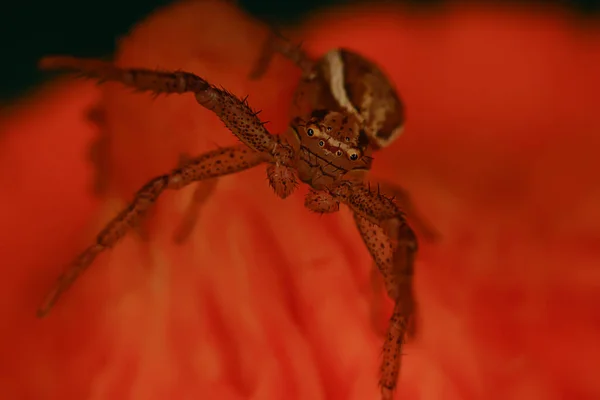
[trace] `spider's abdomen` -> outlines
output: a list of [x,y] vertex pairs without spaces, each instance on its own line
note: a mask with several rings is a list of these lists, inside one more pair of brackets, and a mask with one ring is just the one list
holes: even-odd
[[363,129],[369,139],[369,145],[373,150],[388,146],[402,131],[404,120],[404,106],[393,84],[377,65],[358,54],[346,49],[339,49],[328,52],[315,65],[316,74],[314,78],[301,80],[297,89],[292,110],[292,115],[306,119],[314,109],[325,109],[335,111],[343,111],[354,114],[361,119]]

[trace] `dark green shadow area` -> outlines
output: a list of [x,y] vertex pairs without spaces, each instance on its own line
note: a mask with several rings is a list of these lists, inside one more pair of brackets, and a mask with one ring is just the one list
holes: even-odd
[[[72,54],[80,56],[101,56],[111,54],[114,50],[116,38],[125,35],[133,24],[157,8],[169,4],[169,0],[96,0],[75,2],[74,0],[38,1],[31,2],[10,0],[0,7],[0,46],[3,55],[0,69],[2,80],[0,87],[0,105],[25,93],[49,77],[36,70],[36,64],[41,56],[49,54]],[[321,8],[347,2],[342,0],[290,0],[280,1],[247,0],[239,2],[242,7],[260,19],[275,23],[293,22]],[[600,0],[558,0],[557,3],[570,8],[575,12],[587,15],[597,14],[600,9]],[[404,0],[419,6],[426,7],[443,2],[439,0]],[[552,3],[550,0],[541,3]]]

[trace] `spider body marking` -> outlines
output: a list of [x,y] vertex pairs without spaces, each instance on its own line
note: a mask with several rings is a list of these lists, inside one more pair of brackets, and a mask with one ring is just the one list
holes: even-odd
[[109,222],[93,243],[69,264],[37,312],[40,317],[45,316],[60,297],[93,262],[98,254],[111,248],[130,230],[137,225],[165,190],[176,190],[198,182],[206,181],[266,164],[269,182],[278,196],[284,199],[293,192],[299,180],[312,187],[305,199],[305,206],[314,212],[329,213],[337,211],[342,203],[353,212],[356,225],[383,281],[388,295],[396,304],[384,340],[380,380],[382,399],[391,399],[398,380],[402,345],[414,328],[415,303],[412,286],[417,240],[401,209],[411,210],[410,202],[402,189],[387,185],[389,191],[397,197],[396,202],[379,190],[372,190],[366,179],[372,160],[372,153],[390,144],[401,133],[404,121],[404,107],[392,84],[376,65],[354,52],[343,49],[334,50],[315,61],[284,39],[273,33],[266,44],[250,77],[258,78],[265,72],[273,55],[279,53],[294,62],[303,72],[292,106],[289,128],[280,135],[272,135],[245,101],[191,73],[130,68],[124,69],[103,61],[65,56],[46,57],[40,61],[40,68],[72,70],[85,77],[106,81],[116,81],[133,88],[155,94],[191,92],[199,104],[215,113],[242,144],[214,150],[195,157],[186,157],[178,167],[163,175],[150,179],[135,195],[131,204]]
[[312,65],[311,73],[305,73],[299,83],[291,111],[293,115],[306,116],[317,110],[326,110],[342,112],[355,116],[365,137],[361,138],[361,144],[369,147],[373,150],[378,150],[391,144],[403,131],[405,115],[404,106],[393,85],[377,65],[357,53],[344,48],[329,51]]

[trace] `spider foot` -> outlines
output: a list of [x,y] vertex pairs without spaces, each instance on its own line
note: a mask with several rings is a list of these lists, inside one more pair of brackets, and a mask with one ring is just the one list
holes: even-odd
[[89,121],[97,127],[97,136],[90,145],[88,153],[88,157],[94,168],[94,173],[92,191],[95,196],[99,198],[103,197],[108,191],[110,181],[109,144],[109,137],[106,126],[106,120],[105,109],[99,103],[89,110],[86,116]]
[[210,179],[212,180],[202,181],[197,183],[192,197],[185,211],[180,223],[173,234],[173,242],[177,244],[183,244],[189,237],[193,231],[197,223],[203,206],[214,192],[216,188],[218,181],[217,179]]

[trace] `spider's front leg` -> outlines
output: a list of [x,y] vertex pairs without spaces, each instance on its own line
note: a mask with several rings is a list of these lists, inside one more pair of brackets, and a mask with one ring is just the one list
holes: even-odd
[[[52,56],[41,59],[39,66],[43,69],[62,69],[75,71],[85,77],[95,78],[101,81],[115,81],[142,91],[149,91],[155,94],[168,93],[182,94],[188,92],[194,93],[197,102],[217,115],[240,141],[253,150],[262,153],[271,165],[268,170],[269,180],[277,195],[285,199],[296,187],[296,175],[293,166],[294,153],[292,147],[282,142],[278,136],[271,135],[258,117],[258,112],[253,111],[245,100],[240,99],[228,91],[216,87],[197,75],[182,71],[158,71],[136,68],[120,68],[111,63],[95,59],[87,59],[68,56]],[[183,240],[194,224],[189,219],[182,224],[181,231],[176,234],[175,240]],[[188,218],[193,218],[198,204],[191,204]],[[200,198],[204,196],[200,187],[195,197]],[[205,190],[210,191],[210,187],[206,186]]]
[[68,289],[79,275],[93,262],[97,255],[116,244],[132,227],[137,225],[143,216],[165,189],[178,189],[197,181],[211,179],[241,171],[265,162],[269,163],[268,173],[271,185],[279,196],[283,198],[290,194],[296,183],[295,172],[293,168],[294,152],[291,146],[282,142],[278,136],[271,135],[265,128],[255,112],[242,100],[223,89],[216,88],[205,80],[191,73],[180,71],[174,72],[156,71],[145,69],[123,69],[109,63],[93,59],[81,59],[67,56],[45,57],[40,63],[41,68],[52,69],[65,69],[77,71],[82,75],[104,81],[116,81],[142,91],[149,91],[156,94],[193,92],[198,103],[215,113],[244,145],[214,150],[191,160],[181,167],[168,174],[152,179],[137,193],[133,202],[115,218],[106,227],[98,236],[95,243],[86,249],[67,269],[53,290],[46,298],[37,315],[44,316],[63,292]]
[[406,222],[404,215],[392,200],[383,195],[378,191],[373,191],[362,183],[344,182],[330,191],[331,196],[337,201],[346,204],[354,213],[355,222],[364,242],[382,275],[388,296],[394,301],[395,305],[386,335],[381,369],[380,383],[383,399],[390,399],[397,384],[400,367],[401,348],[407,337],[414,334],[415,318],[415,303],[413,289],[414,260],[417,249],[417,238]]
[[216,114],[239,140],[253,150],[267,154],[272,154],[277,151],[281,152],[281,145],[278,137],[270,134],[265,128],[261,120],[257,117],[258,113],[252,110],[245,101],[223,89],[219,89],[197,75],[182,71],[159,71],[137,68],[120,68],[111,63],[95,59],[88,59],[65,56],[52,56],[41,59],[39,66],[43,69],[61,69],[74,71],[85,77],[94,78],[100,81],[116,81],[140,91],[148,91],[155,94],[168,93],[182,94],[188,92],[193,93],[198,103]]
[[175,169],[171,173],[153,178],[138,191],[130,204],[106,225],[104,229],[99,233],[94,243],[83,252],[69,265],[52,290],[46,297],[38,311],[39,318],[45,316],[56,302],[61,294],[65,292],[73,283],[93,262],[99,254],[113,247],[131,229],[137,226],[164,190],[169,189],[180,189],[194,182],[208,180],[243,171],[265,162],[265,155],[254,151],[243,145],[238,145],[210,151],[198,157],[188,160],[185,165]]

